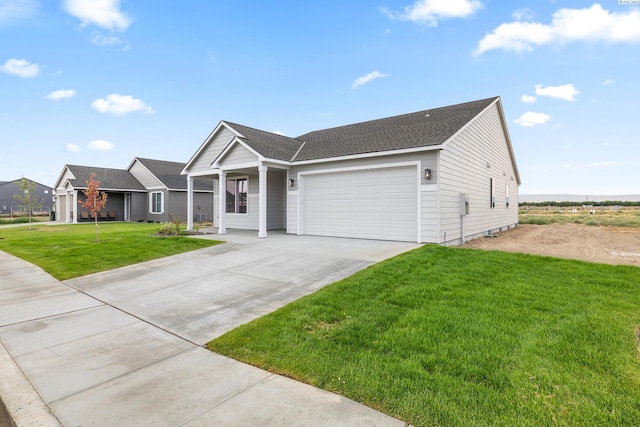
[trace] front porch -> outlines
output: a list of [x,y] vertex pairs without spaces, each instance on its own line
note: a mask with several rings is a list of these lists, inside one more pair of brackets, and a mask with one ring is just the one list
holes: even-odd
[[[206,175],[196,175],[209,177],[214,179],[214,226],[217,234],[227,234],[227,228],[241,230],[252,230],[258,232],[258,237],[263,238],[267,237],[269,230],[286,230],[287,170],[261,164],[253,167],[233,168],[222,168],[214,169],[212,174]],[[193,181],[196,176],[188,175],[187,182],[187,230],[193,230]]]

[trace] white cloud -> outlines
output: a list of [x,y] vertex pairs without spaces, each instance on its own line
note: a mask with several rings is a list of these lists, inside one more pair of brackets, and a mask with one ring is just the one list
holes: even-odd
[[24,78],[31,78],[37,76],[40,72],[40,68],[37,64],[33,64],[23,59],[19,59],[11,58],[5,62],[5,64],[0,67],[0,70],[6,73],[18,76]]
[[76,93],[76,91],[75,90],[71,90],[61,89],[62,90],[57,90],[50,93],[46,96],[46,99],[57,100],[74,97]]
[[515,119],[515,123],[525,127],[531,127],[542,124],[547,122],[552,117],[544,113],[530,112],[526,112],[521,116],[517,119]]
[[433,27],[437,26],[439,20],[453,18],[464,18],[470,16],[483,7],[482,3],[478,0],[417,0],[412,5],[405,7],[404,12],[392,12],[382,8],[380,10],[392,19],[408,20],[417,23],[423,23]]
[[524,8],[522,9],[518,9],[512,13],[512,18],[517,21],[529,21],[533,19],[535,15],[533,11],[529,9]]
[[116,115],[124,115],[132,112],[141,111],[147,114],[155,113],[151,107],[146,105],[142,100],[133,98],[133,97],[127,95],[111,94],[104,99],[96,99],[91,105],[96,110],[103,113],[110,113]]
[[119,37],[111,35],[109,36],[105,36],[94,31],[91,38],[91,42],[98,46],[119,45],[124,43]]
[[113,31],[125,31],[131,23],[132,19],[119,9],[119,0],[65,0],[64,5],[65,10],[71,15],[79,19],[82,27],[86,27],[90,25],[95,25]]
[[588,8],[580,9],[559,9],[554,13],[550,24],[544,24],[534,21],[503,23],[480,40],[474,54],[479,55],[494,49],[501,49],[509,51],[522,52],[532,51],[534,47],[549,44],[563,44],[581,41],[603,41],[612,43],[635,42],[640,42],[640,9],[632,8],[622,12],[610,12],[597,3]]
[[107,151],[111,150],[115,148],[115,144],[112,143],[104,140],[94,140],[89,143],[87,147],[88,148],[92,150],[103,151]]
[[0,0],[0,24],[32,17],[36,14],[40,6],[39,2],[35,0]]
[[77,145],[69,143],[66,146],[67,151],[74,152],[78,152],[80,151],[80,147]]
[[385,77],[388,75],[377,71],[375,71],[363,76],[362,76],[358,78],[354,81],[352,85],[352,89],[357,89],[358,87],[368,83],[375,79]]
[[537,98],[534,96],[526,95],[522,95],[521,100],[521,102],[526,103],[533,103],[535,102]]
[[282,131],[276,130],[277,131],[273,131],[272,133],[283,136],[286,136]]
[[602,82],[602,85],[610,85],[614,83],[615,83],[615,81],[611,79],[608,78],[606,79]]
[[550,86],[544,87],[540,84],[535,86],[535,93],[540,96],[548,96],[553,98],[560,99],[567,101],[575,101],[575,95],[581,93],[571,84],[567,84],[559,86]]

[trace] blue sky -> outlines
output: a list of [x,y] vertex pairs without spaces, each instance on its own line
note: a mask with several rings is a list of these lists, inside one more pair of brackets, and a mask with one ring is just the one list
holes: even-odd
[[0,0],[0,181],[25,177],[52,186],[65,164],[126,168],[134,156],[186,162],[221,119],[294,137],[315,130],[501,95],[522,180],[521,194],[559,193],[620,195],[640,193],[640,104],[640,1],[554,1],[442,0],[266,1]]

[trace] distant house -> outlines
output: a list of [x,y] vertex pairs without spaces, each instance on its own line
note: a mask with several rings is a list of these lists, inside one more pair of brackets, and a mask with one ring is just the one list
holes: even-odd
[[[203,176],[215,180],[214,212],[219,234],[224,234],[227,228],[256,230],[259,237],[267,237],[268,230],[282,229],[291,234],[455,244],[498,230],[516,226],[518,222],[518,188],[521,182],[500,98],[496,97],[312,132],[292,138],[225,121],[221,121],[192,156],[182,171],[190,183]],[[189,184],[188,201],[196,195]]]
[[[80,222],[91,219],[88,210],[79,206],[78,202],[85,199],[83,192],[92,173],[100,183],[99,189],[108,195],[107,204],[99,219],[104,220],[166,222],[172,220],[187,221],[187,178],[179,174],[186,164],[182,163],[135,157],[126,169],[118,169],[73,165],[65,165],[55,185],[56,208],[56,221],[72,223]],[[193,187],[192,221],[211,221],[213,216],[213,179],[202,178],[195,181]]]
[[[21,179],[17,179],[12,181],[0,181],[0,214],[9,214],[21,212],[24,210],[19,206],[21,202],[13,197],[16,194],[22,195],[19,186]],[[34,182],[36,186],[36,194],[38,201],[42,203],[41,207],[37,209],[36,213],[41,212],[50,212],[53,205],[53,189],[50,187],[31,180],[27,178],[30,182]]]

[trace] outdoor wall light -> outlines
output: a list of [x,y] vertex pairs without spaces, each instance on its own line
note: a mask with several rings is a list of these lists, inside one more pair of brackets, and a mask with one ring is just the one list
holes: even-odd
[[295,180],[292,178],[288,180],[289,187],[294,187],[295,183]]
[[426,180],[430,180],[432,176],[432,174],[431,169],[428,169],[428,168],[424,170],[424,176]]

